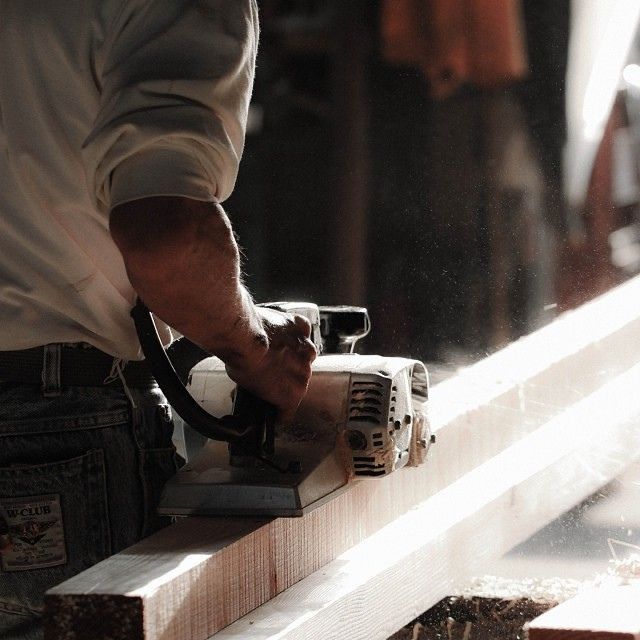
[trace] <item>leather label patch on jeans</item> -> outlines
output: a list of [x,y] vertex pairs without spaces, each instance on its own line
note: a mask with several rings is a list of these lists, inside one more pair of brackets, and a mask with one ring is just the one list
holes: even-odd
[[62,514],[59,494],[13,498],[1,498],[0,511],[7,522],[11,547],[0,554],[2,570],[6,572],[18,571],[57,566],[67,562]]

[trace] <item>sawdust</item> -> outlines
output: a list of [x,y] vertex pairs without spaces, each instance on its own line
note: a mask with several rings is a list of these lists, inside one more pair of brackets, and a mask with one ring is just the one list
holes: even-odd
[[506,600],[526,599],[538,603],[559,603],[576,595],[585,587],[585,582],[581,580],[555,577],[545,578],[507,578],[496,576],[486,575],[473,578],[465,589],[459,595],[471,598],[475,597]]
[[603,576],[599,576],[596,581],[599,585],[604,583],[629,584],[640,581],[640,546],[611,538],[608,538],[607,541],[612,557],[609,563],[607,574]]
[[520,640],[525,638],[524,625],[551,608],[576,595],[583,590],[606,586],[640,583],[640,547],[626,542],[608,539],[612,555],[607,572],[587,581],[558,578],[539,579],[535,578],[517,580],[492,576],[484,576],[473,579],[465,590],[458,595],[446,598],[392,636],[388,640]]
[[523,625],[555,605],[555,602],[534,602],[526,598],[507,600],[489,598],[454,596],[443,600],[411,624],[392,636],[389,640],[518,640],[524,637]]
[[582,581],[557,578],[541,579],[509,579],[492,576],[474,578],[469,585],[461,594],[444,599],[403,629],[392,636],[389,640],[519,640],[525,638],[524,625],[559,603],[577,594],[585,586]]

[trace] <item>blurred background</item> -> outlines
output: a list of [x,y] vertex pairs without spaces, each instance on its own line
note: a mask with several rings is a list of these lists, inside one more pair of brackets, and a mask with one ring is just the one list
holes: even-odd
[[299,299],[325,304],[360,304],[369,308],[374,326],[364,351],[463,364],[478,359],[640,271],[640,228],[638,224],[640,136],[640,50],[637,31],[640,3],[634,0],[261,0],[262,37],[246,146],[235,193],[226,204],[244,250],[246,280],[258,300]]

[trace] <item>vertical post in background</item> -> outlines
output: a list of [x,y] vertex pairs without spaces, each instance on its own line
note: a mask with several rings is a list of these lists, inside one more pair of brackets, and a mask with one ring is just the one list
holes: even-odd
[[329,292],[335,303],[366,304],[367,269],[368,259],[368,223],[370,184],[370,159],[368,140],[369,115],[368,102],[368,58],[372,37],[369,12],[372,7],[368,0],[350,0],[350,2],[335,2],[335,47],[332,61],[335,150],[336,198],[335,216],[330,234],[333,238],[330,271],[331,287]]

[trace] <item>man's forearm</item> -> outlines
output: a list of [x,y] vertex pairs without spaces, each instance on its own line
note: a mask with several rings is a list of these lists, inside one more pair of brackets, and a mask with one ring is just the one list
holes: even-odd
[[113,209],[110,221],[111,235],[122,253],[131,283],[143,300],[157,316],[204,348],[221,357],[227,362],[257,355],[268,346],[267,338],[250,297],[240,280],[239,253],[228,218],[220,205],[175,197],[157,197],[128,202]]

